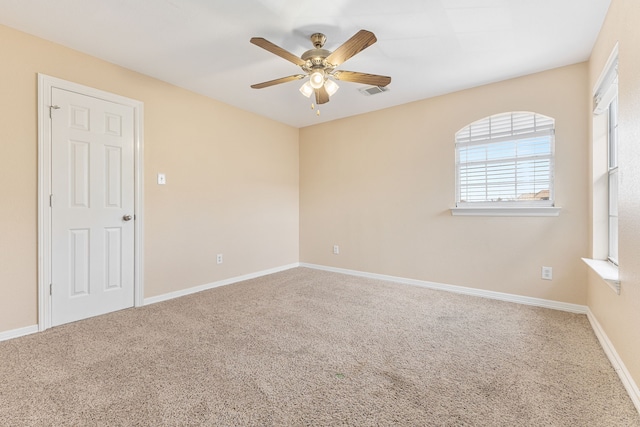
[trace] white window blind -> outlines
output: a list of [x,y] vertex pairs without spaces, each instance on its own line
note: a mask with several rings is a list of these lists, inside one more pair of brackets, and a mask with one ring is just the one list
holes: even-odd
[[604,76],[600,85],[594,96],[593,103],[594,101],[594,114],[598,115],[607,111],[612,101],[617,97],[618,91],[618,84],[617,59]]
[[456,135],[457,206],[496,206],[501,204],[511,206],[553,206],[554,132],[555,121],[551,118],[531,112],[511,112],[491,116],[473,123],[460,130]]

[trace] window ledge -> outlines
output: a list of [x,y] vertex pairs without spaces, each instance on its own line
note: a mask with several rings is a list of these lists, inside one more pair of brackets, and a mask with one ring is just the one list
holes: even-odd
[[620,293],[620,289],[619,270],[617,266],[613,264],[608,261],[602,260],[597,260],[585,258],[581,259],[597,274],[619,295]]
[[525,216],[529,217],[536,216],[559,216],[561,208],[559,207],[456,207],[451,209],[451,214],[455,216],[512,216],[510,217]]

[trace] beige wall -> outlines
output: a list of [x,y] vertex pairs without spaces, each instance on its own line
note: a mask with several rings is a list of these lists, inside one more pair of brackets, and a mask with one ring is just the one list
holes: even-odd
[[[612,0],[608,16],[594,48],[590,62],[588,90],[590,94],[616,42],[619,42],[619,172],[620,176],[619,213],[619,269],[621,281],[621,292],[618,296],[594,273],[589,273],[588,288],[588,306],[601,325],[632,376],[636,385],[640,384],[640,114],[640,21],[640,3],[636,0]],[[591,157],[593,162],[607,162],[597,153]],[[597,181],[598,176],[592,176],[590,181]],[[592,210],[597,210],[598,198]]]
[[[586,304],[586,271],[580,260],[587,252],[587,110],[587,63],[582,63],[329,123],[303,128],[300,133],[300,261],[336,267],[483,289],[578,304]],[[467,124],[493,114],[518,110],[532,111],[556,118],[556,202],[562,209],[559,217],[468,217],[452,216],[449,209],[454,206],[455,170],[454,134]],[[542,265],[553,267],[554,281],[540,280]],[[333,244],[340,245],[340,255],[332,255]]]
[[[3,57],[0,72],[0,209],[0,332],[35,325],[37,321],[37,74],[42,73],[139,100],[144,102],[145,242],[144,268],[145,276],[145,298],[297,262],[298,258],[298,130],[237,109],[46,41],[0,26],[0,51]],[[158,172],[167,174],[167,186],[158,186],[155,180]],[[216,253],[224,253],[224,264],[215,265]]]

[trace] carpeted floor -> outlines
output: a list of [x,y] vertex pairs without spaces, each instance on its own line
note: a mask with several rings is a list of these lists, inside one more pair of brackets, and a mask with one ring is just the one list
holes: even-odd
[[51,329],[47,331],[0,343],[0,426],[197,425],[236,426],[640,426],[640,417],[597,341],[585,316],[307,269],[299,268],[137,309],[131,309]]

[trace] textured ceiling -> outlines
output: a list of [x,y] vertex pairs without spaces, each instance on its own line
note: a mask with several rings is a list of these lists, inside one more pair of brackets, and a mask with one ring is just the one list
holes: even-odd
[[[235,106],[296,127],[301,127],[384,108],[459,90],[587,60],[611,0],[327,0],[323,2],[295,0],[0,0],[0,23],[61,44]],[[299,73],[297,66],[248,42],[252,36],[263,37],[299,56],[312,47],[308,38],[312,33],[321,32],[327,35],[326,49],[333,50],[362,28],[376,33],[378,42],[337,68],[391,76],[390,91],[366,97],[357,90],[367,86],[339,81],[340,89],[327,104],[320,106],[320,117],[310,109],[310,100],[299,93],[300,80],[262,89],[250,89],[251,84]]]

